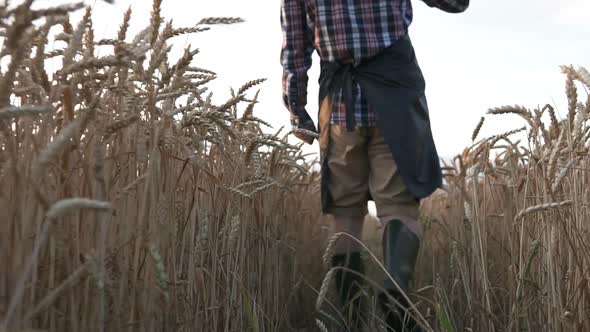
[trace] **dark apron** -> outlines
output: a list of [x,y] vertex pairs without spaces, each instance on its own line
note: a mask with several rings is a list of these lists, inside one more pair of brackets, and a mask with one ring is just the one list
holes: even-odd
[[[417,62],[410,38],[406,36],[374,57],[356,66],[337,62],[322,61],[321,66],[319,99],[321,108],[325,98],[342,89],[346,107],[347,130],[351,131],[355,128],[354,117],[354,102],[352,98],[352,92],[355,82],[358,82],[377,118],[377,125],[380,129],[396,163],[401,176],[407,188],[419,199],[427,197],[443,184],[439,160],[431,130],[425,92],[425,82],[420,68]],[[322,150],[322,207],[325,212],[332,202],[327,186],[329,173],[327,164],[330,149],[328,140]]]

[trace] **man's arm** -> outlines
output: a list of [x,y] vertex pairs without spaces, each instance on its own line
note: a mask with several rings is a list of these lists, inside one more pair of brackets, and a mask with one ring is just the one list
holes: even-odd
[[457,13],[465,11],[469,5],[469,0],[421,0],[431,7],[436,7],[444,11],[452,13]]
[[283,100],[286,107],[291,113],[291,118],[297,120],[305,129],[305,124],[313,123],[305,108],[307,101],[307,97],[308,71],[312,64],[313,42],[313,33],[307,23],[307,17],[305,9],[304,0],[282,0],[281,9],[281,23],[283,34],[283,43],[281,53],[281,63],[283,67]]

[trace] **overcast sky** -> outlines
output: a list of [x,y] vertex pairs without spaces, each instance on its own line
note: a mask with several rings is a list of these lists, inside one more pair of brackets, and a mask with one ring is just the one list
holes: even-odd
[[[553,103],[562,115],[566,113],[564,81],[558,66],[565,64],[590,67],[590,24],[588,20],[590,0],[473,0],[467,12],[460,14],[449,14],[428,7],[418,0],[414,0],[415,16],[410,32],[427,84],[427,92],[434,135],[440,155],[451,158],[469,144],[472,131],[481,116],[491,107],[509,104],[521,104],[530,107]],[[282,38],[279,19],[280,0],[163,0],[163,17],[173,20],[175,27],[189,27],[207,16],[240,16],[247,22],[232,26],[218,26],[208,32],[174,39],[177,51],[190,44],[201,49],[195,64],[218,72],[219,79],[212,87],[219,101],[228,96],[229,86],[238,87],[249,79],[269,78],[262,88],[257,114],[277,127],[288,125],[288,114],[281,103],[281,69],[279,55]],[[97,36],[114,37],[122,18],[123,12],[130,4],[133,11],[131,23],[132,31],[136,32],[148,24],[151,1],[116,0],[113,6],[100,1],[87,3],[95,5],[94,24]],[[513,116],[487,118],[482,134],[489,135],[524,125]],[[317,112],[317,80],[319,71],[317,57],[310,74],[308,110],[314,119]],[[37,0],[37,7],[64,1]],[[310,151],[318,150],[316,144]]]

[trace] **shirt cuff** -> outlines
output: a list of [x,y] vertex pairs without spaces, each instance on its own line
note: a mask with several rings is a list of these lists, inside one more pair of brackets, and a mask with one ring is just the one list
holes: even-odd
[[304,122],[310,120],[311,120],[311,118],[305,108],[305,107],[292,106],[289,109],[291,113],[293,118],[298,118],[300,122]]

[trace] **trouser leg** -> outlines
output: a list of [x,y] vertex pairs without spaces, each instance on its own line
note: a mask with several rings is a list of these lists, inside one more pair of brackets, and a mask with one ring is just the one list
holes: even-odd
[[339,254],[344,254],[350,252],[356,252],[360,251],[362,247],[360,243],[362,235],[364,216],[351,217],[347,216],[334,216],[333,233],[347,233],[340,236],[334,246],[334,253]]
[[384,265],[391,278],[386,278],[384,285],[385,292],[380,295],[380,302],[385,314],[388,332],[417,331],[414,320],[408,319],[410,312],[409,305],[402,294],[407,294],[410,290],[410,282],[413,278],[416,260],[422,231],[422,227],[418,220],[419,203],[406,187],[394,161],[391,152],[379,130],[375,127],[370,134],[368,145],[368,151],[370,167],[370,176],[369,183],[371,195],[375,201],[379,219],[384,224],[383,241],[383,247]]

